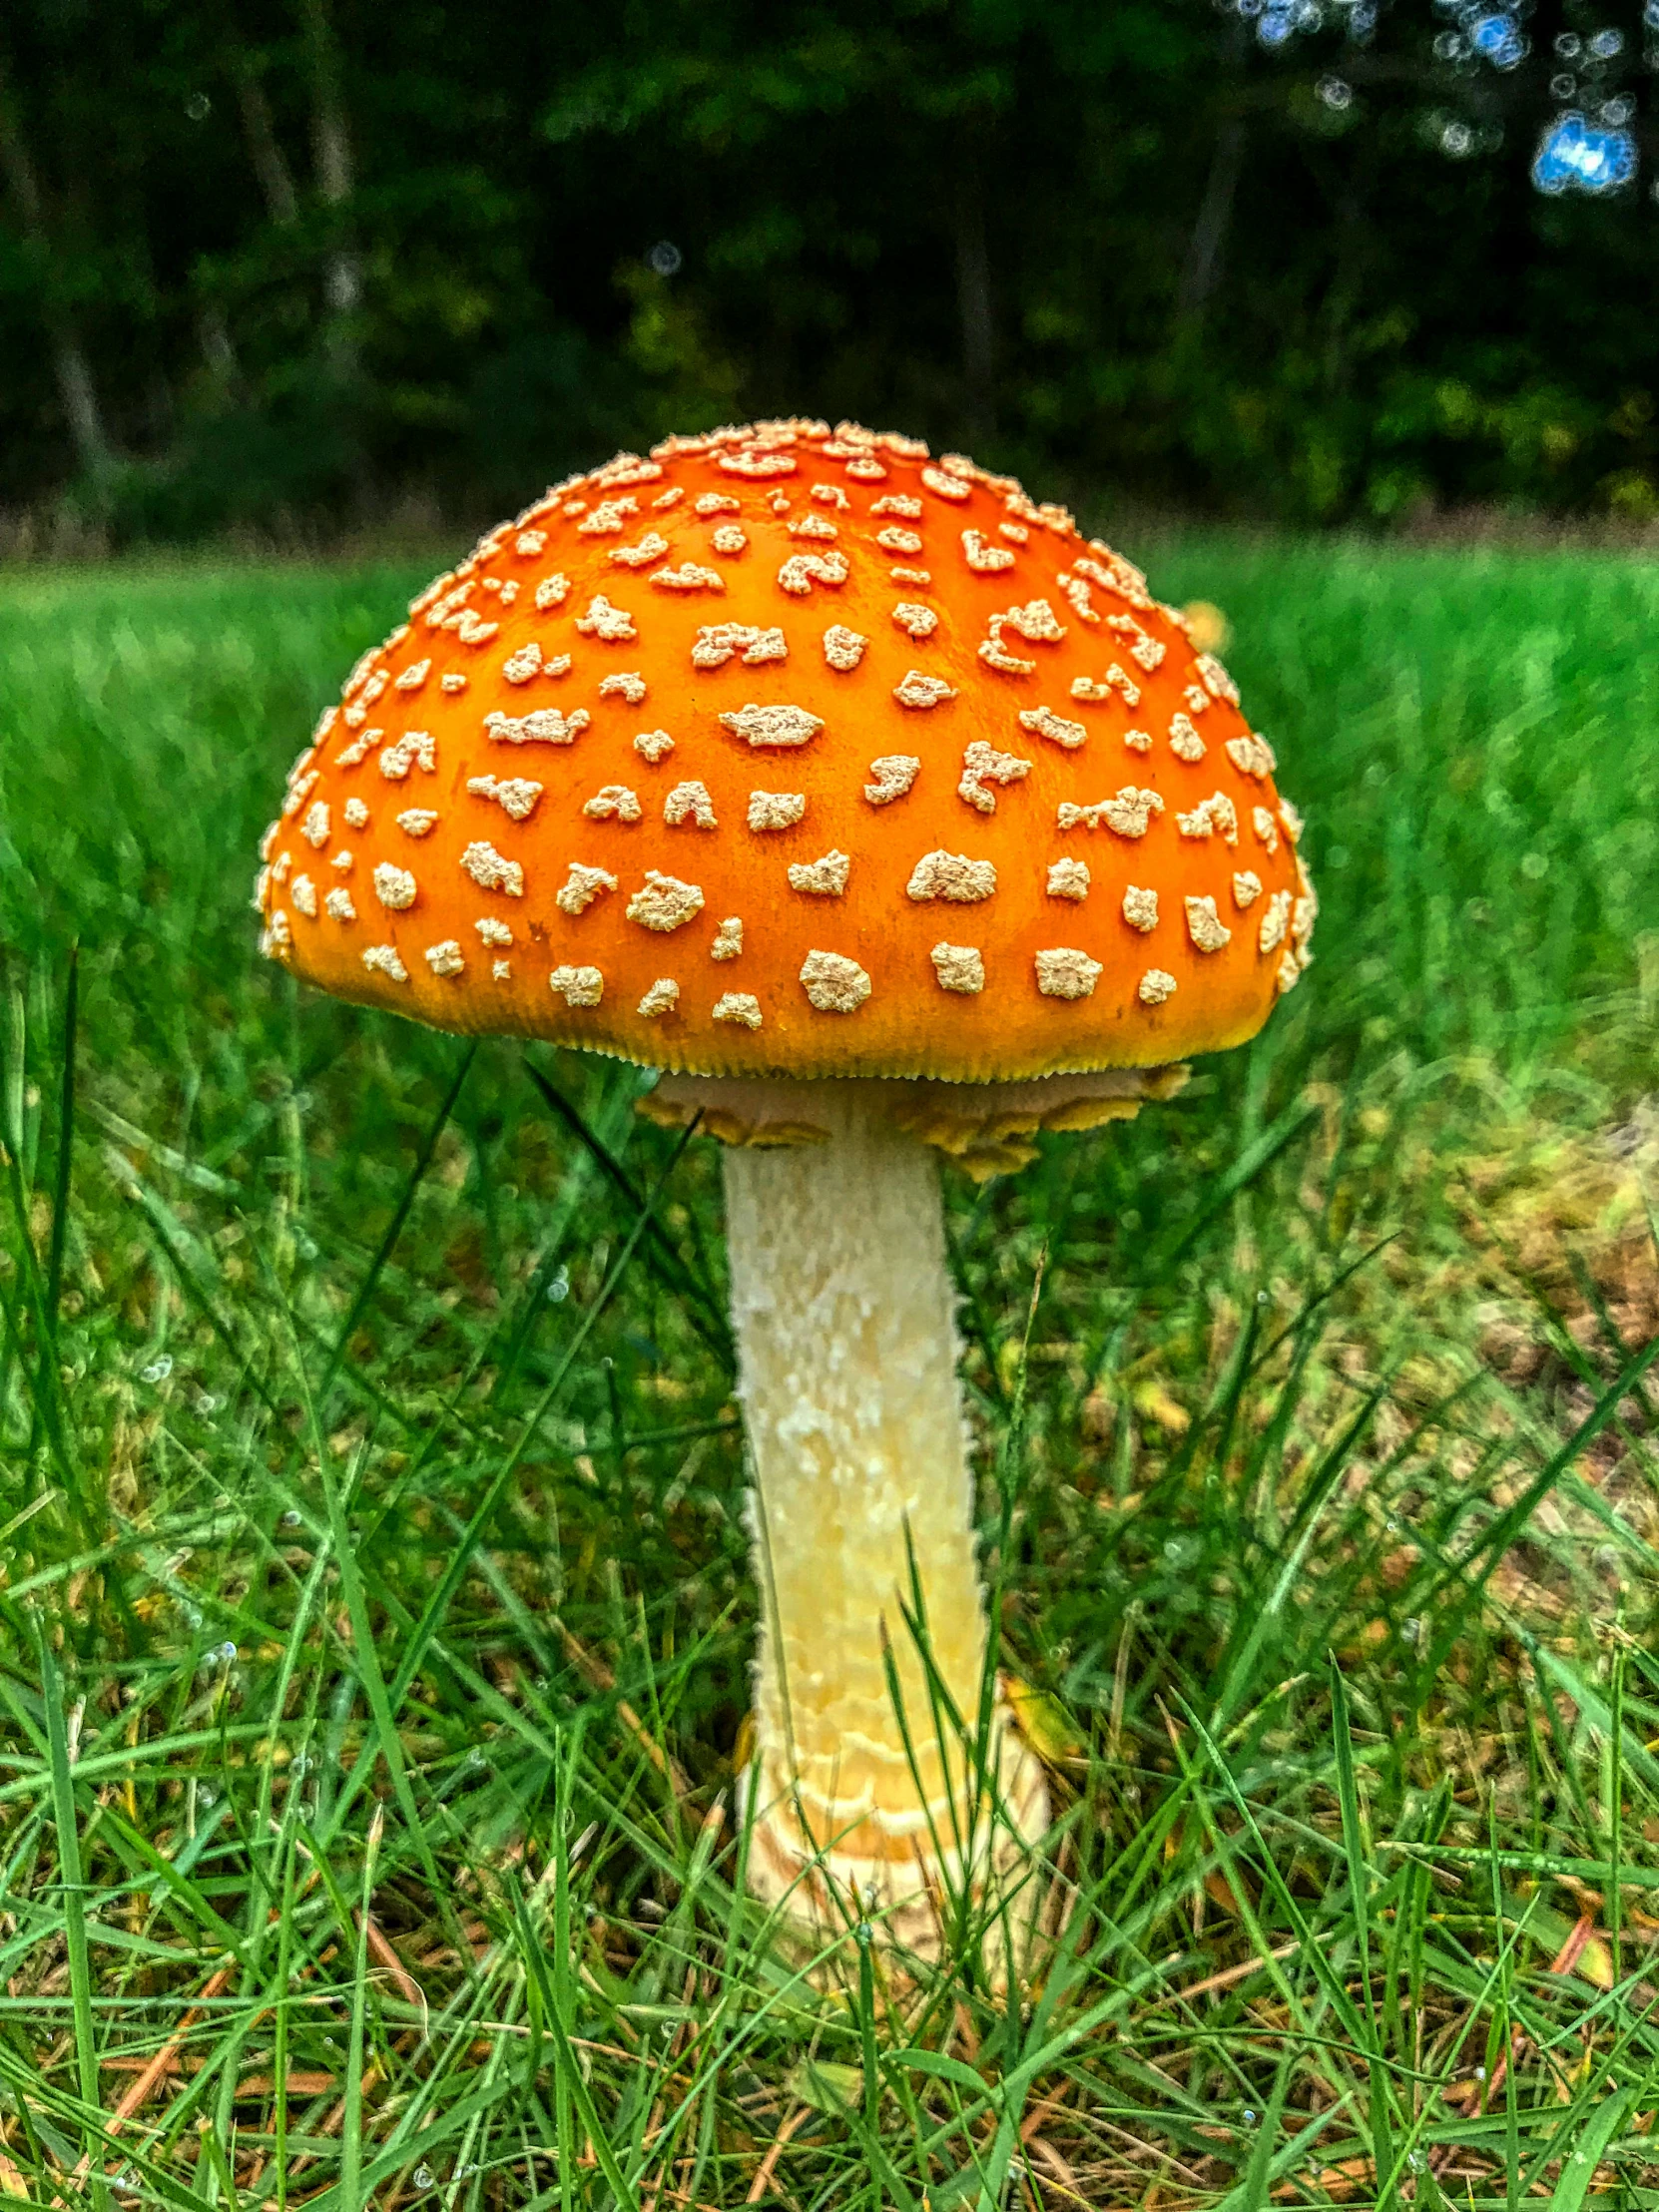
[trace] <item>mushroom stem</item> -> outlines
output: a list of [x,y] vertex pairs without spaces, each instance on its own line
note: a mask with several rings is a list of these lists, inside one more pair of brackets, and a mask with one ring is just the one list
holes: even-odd
[[855,1892],[858,1911],[886,1905],[911,1948],[937,1948],[937,1895],[1023,1854],[1047,1824],[1041,1774],[997,1701],[987,1759],[973,1772],[986,1643],[956,1354],[955,1294],[947,1269],[936,1153],[888,1120],[878,1084],[792,1084],[804,1120],[828,1132],[826,1141],[785,1147],[728,1146],[724,1159],[733,1316],[740,1357],[740,1391],[758,1484],[752,1511],[764,1616],[755,1680],[760,1792],[752,1867],[757,1888],[822,1922]]

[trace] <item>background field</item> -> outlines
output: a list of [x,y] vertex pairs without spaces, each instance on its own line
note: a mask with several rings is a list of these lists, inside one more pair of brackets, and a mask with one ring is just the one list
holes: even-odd
[[0,582],[0,1123],[6,1191],[0,1269],[0,2184],[35,2203],[878,2206],[1375,2204],[1658,2203],[1659,1664],[1654,1661],[1659,1286],[1645,1196],[1655,1181],[1657,568],[1603,557],[1427,556],[1188,535],[1142,548],[1161,596],[1219,601],[1238,633],[1228,657],[1303,809],[1324,909],[1312,972],[1262,1037],[1133,1126],[1051,1141],[1022,1177],[949,1193],[1004,1658],[1053,1766],[1067,1930],[1034,1987],[998,1996],[969,1956],[914,1984],[881,1963],[844,1995],[820,1991],[741,1900],[735,1810],[753,1612],[723,1300],[717,1162],[633,1118],[640,1072],[531,1048],[460,1043],[307,994],[254,956],[253,845],[314,711],[428,568],[117,569]]

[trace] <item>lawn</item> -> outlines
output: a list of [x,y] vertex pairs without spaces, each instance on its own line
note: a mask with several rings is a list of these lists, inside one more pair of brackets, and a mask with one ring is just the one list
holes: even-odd
[[875,1949],[843,1987],[780,1941],[741,1892],[740,1774],[754,1613],[722,1287],[718,1160],[635,1117],[641,1071],[534,1047],[448,1038],[306,993],[255,954],[255,841],[316,709],[425,575],[394,566],[13,572],[0,588],[0,2187],[40,2206],[877,2207],[1659,2204],[1659,1283],[1647,1200],[1659,1185],[1658,567],[1608,556],[1404,551],[1189,536],[1146,549],[1160,595],[1219,602],[1236,630],[1228,658],[1302,808],[1324,909],[1313,968],[1261,1037],[1134,1124],[1052,1139],[1021,1176],[948,1191],[1003,1664],[1053,1771],[1058,1941],[1029,1985],[999,1992],[971,1956],[910,1976]]

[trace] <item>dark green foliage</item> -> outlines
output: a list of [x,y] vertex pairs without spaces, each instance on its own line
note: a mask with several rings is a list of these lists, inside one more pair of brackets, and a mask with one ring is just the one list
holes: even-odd
[[[1659,508],[1659,430],[1651,355],[1659,216],[1646,186],[1545,199],[1529,179],[1535,144],[1566,104],[1595,115],[1630,100],[1638,137],[1657,39],[1628,0],[1604,21],[1574,0],[1513,0],[1526,54],[1512,69],[1440,50],[1478,10],[1397,0],[1268,0],[1250,16],[1205,0],[631,0],[619,7],[252,0],[174,8],[128,0],[26,0],[0,35],[0,498],[53,501],[124,537],[341,527],[406,508],[490,518],[563,471],[663,433],[761,413],[852,414],[1022,469],[1045,494],[1107,477],[1144,501],[1285,517],[1399,519],[1433,501],[1604,510],[1642,521]],[[1597,60],[1585,40],[1616,28],[1618,51]]]

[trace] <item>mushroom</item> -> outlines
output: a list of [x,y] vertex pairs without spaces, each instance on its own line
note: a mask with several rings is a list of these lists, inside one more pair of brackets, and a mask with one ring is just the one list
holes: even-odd
[[1186,1056],[1248,1040],[1306,965],[1315,904],[1269,743],[1248,727],[1230,676],[1128,562],[1012,481],[903,437],[794,420],[677,438],[556,486],[415,598],[406,624],[361,660],[292,770],[258,887],[266,951],[320,988],[456,1030],[519,1033],[663,1069],[645,1109],[723,1138],[728,1244],[763,1619],[755,1674],[754,1888],[817,1926],[879,1909],[895,1938],[935,1949],[941,1890],[1010,1894],[1048,1822],[1046,1784],[999,1691],[977,1737],[987,1641],[939,1177],[941,1153],[977,1178],[1021,1166],[1038,1132],[1088,1129],[1178,1090]]

